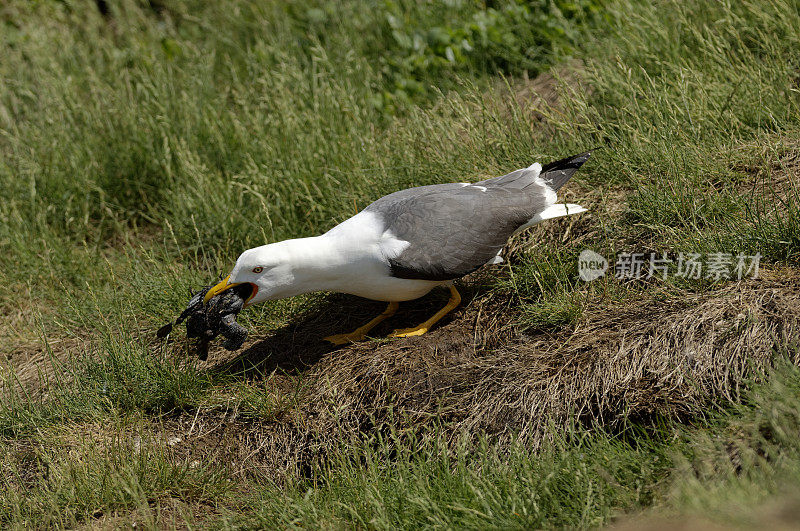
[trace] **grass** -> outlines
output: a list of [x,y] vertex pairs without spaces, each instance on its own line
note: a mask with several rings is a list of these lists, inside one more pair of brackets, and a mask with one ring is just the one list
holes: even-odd
[[[164,508],[151,509],[151,500],[174,498],[189,503],[212,504],[229,496],[230,481],[219,471],[199,463],[177,463],[168,446],[157,440],[135,436],[124,437],[131,432],[124,430],[115,433],[109,429],[105,440],[97,435],[105,430],[92,425],[91,432],[83,434],[73,428],[68,434],[58,430],[47,432],[47,437],[41,440],[39,449],[17,451],[8,459],[2,485],[3,503],[0,507],[0,519],[15,527],[71,527],[86,522],[87,517],[98,519],[120,512],[126,517],[133,508],[146,525],[153,526],[168,521],[160,515]],[[42,471],[46,471],[46,478],[32,479]]]
[[40,400],[18,391],[12,373],[0,411],[0,434],[17,437],[27,435],[46,426],[72,421],[93,421],[122,416],[132,411],[155,413],[193,406],[210,384],[209,376],[199,372],[194,366],[171,359],[159,359],[152,356],[130,337],[123,336],[103,341],[98,352],[76,351],[68,360],[59,360],[53,355],[49,360],[54,369],[52,376],[41,376],[40,384],[47,397]]
[[[421,526],[526,528],[535,527],[591,527],[656,504],[647,517],[665,514],[673,518],[701,515],[729,525],[753,525],[761,515],[756,509],[765,499],[793,501],[789,487],[797,481],[798,448],[793,433],[797,425],[799,370],[783,361],[768,382],[755,384],[741,403],[718,414],[703,427],[679,428],[667,421],[649,432],[632,426],[617,434],[577,427],[563,429],[559,438],[533,455],[522,440],[500,450],[488,440],[453,450],[439,438],[390,433],[354,446],[345,445],[307,478],[280,485],[256,482],[243,493],[225,470],[182,458],[171,450],[166,436],[137,435],[137,421],[118,422],[102,427],[81,424],[41,431],[39,437],[8,445],[3,484],[3,518],[7,523],[70,526],[91,517],[99,522],[110,515],[119,514],[119,522],[147,521],[158,513],[147,505],[156,500],[177,499],[210,507],[194,523],[226,527],[281,526],[412,528]],[[34,473],[44,467],[45,476]]]
[[317,481],[299,483],[283,489],[284,497],[263,496],[254,501],[256,521],[265,526],[277,521],[282,525],[335,527],[353,525],[382,529],[459,526],[473,528],[590,527],[600,525],[613,514],[615,508],[636,508],[648,504],[655,485],[647,483],[665,475],[667,460],[661,447],[647,445],[637,448],[605,436],[580,432],[566,432],[563,439],[533,456],[522,441],[501,452],[486,441],[471,449],[462,449],[449,456],[447,446],[436,440],[378,440],[372,447],[349,449],[319,473]]
[[[597,1],[436,3],[303,0],[211,3],[186,0],[116,2],[102,15],[95,1],[8,2],[0,11],[0,285],[0,354],[0,434],[5,442],[0,500],[0,523],[12,527],[188,523],[221,527],[592,527],[627,518],[700,517],[731,525],[754,525],[758,505],[797,480],[797,369],[779,362],[777,372],[764,378],[764,351],[795,360],[796,332],[789,313],[768,317],[771,290],[789,295],[800,255],[797,176],[799,4],[792,0],[749,0],[731,3]],[[328,357],[302,325],[317,318],[333,328],[362,318],[358,305],[314,294],[249,310],[241,318],[251,330],[277,330],[283,341],[234,365],[211,368],[186,357],[184,340],[160,346],[150,336],[185,304],[187,292],[227,272],[240,251],[262,243],[323,232],[381,195],[404,187],[487,177],[603,145],[567,189],[570,201],[591,206],[591,214],[550,224],[512,242],[506,263],[470,283],[475,303],[442,334],[484,338],[482,354],[435,348],[420,366],[403,360],[427,356],[423,342],[392,359],[392,343],[376,343]],[[524,345],[554,337],[573,345],[612,333],[638,342],[629,353],[662,355],[646,348],[664,344],[675,359],[689,346],[722,345],[733,369],[702,374],[731,388],[697,382],[705,401],[679,415],[642,414],[641,399],[610,388],[603,400],[619,410],[553,413],[562,423],[541,428],[549,436],[530,439],[508,427],[463,435],[452,397],[487,395],[453,372],[468,360],[497,359],[496,367],[476,366],[500,382],[544,358]],[[692,333],[665,344],[640,335],[644,320],[602,317],[603,331],[586,326],[604,308],[609,315],[632,315],[631,308],[671,310],[689,297],[732,293],[731,283],[675,279],[619,282],[608,276],[586,285],[576,275],[577,255],[587,247],[609,257],[622,252],[761,253],[763,269],[784,284],[741,284],[763,303],[747,327],[720,309],[719,317],[748,338],[737,343],[700,317],[680,317]],[[332,376],[327,396],[304,367],[339,357],[341,373],[367,375],[354,386],[369,394],[350,399]],[[548,72],[563,80],[550,99],[529,96],[537,74]],[[434,388],[424,404],[410,387],[394,385],[392,367]],[[377,417],[353,421],[353,408],[374,404]],[[523,404],[528,387],[508,403],[533,412],[540,404]],[[189,431],[200,449],[168,441]],[[296,469],[277,461],[295,451],[303,454]],[[315,433],[323,417],[340,431]],[[285,430],[288,447],[268,447]],[[302,404],[318,396],[317,410]],[[601,349],[587,341],[588,356]]]

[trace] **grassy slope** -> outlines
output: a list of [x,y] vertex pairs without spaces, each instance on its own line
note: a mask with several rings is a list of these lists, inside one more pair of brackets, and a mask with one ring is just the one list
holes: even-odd
[[[787,368],[751,393],[750,402],[704,427],[663,426],[611,435],[576,427],[533,456],[523,446],[471,448],[448,454],[435,432],[412,439],[391,432],[343,449],[309,480],[295,478],[279,487],[265,480],[232,476],[227,470],[181,460],[152,432],[171,410],[199,411],[234,396],[235,407],[254,412],[274,407],[258,387],[220,377],[153,353],[140,334],[174,315],[187,290],[228,268],[239,250],[265,241],[319,233],[383,193],[402,187],[491,175],[590,146],[609,144],[576,179],[574,196],[624,197],[624,215],[600,219],[577,239],[541,243],[524,251],[492,288],[511,293],[519,328],[558,329],[578,320],[591,300],[606,303],[714,288],[705,284],[621,286],[613,282],[581,285],[574,275],[579,250],[758,250],[772,269],[798,259],[797,131],[798,127],[797,58],[800,16],[796,2],[751,0],[733,5],[614,2],[594,20],[556,16],[549,25],[568,29],[563,41],[550,33],[525,37],[559,43],[541,53],[499,58],[489,47],[473,62],[451,67],[428,55],[414,56],[399,46],[385,15],[399,16],[408,35],[430,18],[459,29],[470,22],[419,3],[366,11],[355,1],[337,10],[327,3],[232,2],[218,8],[173,1],[160,14],[124,1],[108,22],[89,3],[21,2],[4,7],[0,72],[0,184],[0,283],[16,288],[0,293],[4,321],[1,350],[18,359],[43,333],[54,347],[69,339],[74,357],[54,372],[64,375],[44,399],[6,392],[0,411],[0,431],[9,443],[0,500],[0,521],[72,524],[92,519],[187,520],[251,525],[275,521],[334,526],[392,527],[402,525],[592,526],[623,512],[654,505],[678,512],[713,506],[724,523],[747,517],[729,507],[756,502],[797,477],[797,442],[784,435],[797,425],[797,370]],[[563,57],[569,47],[583,62],[580,85],[569,85],[557,106],[537,109],[544,120],[532,127],[530,112],[516,104],[522,81],[500,82],[486,75],[499,66],[512,75]],[[311,296],[249,312],[250,327],[274,327],[316,302]],[[728,467],[727,442],[741,447],[747,473],[737,476]],[[155,441],[131,452],[133,433]],[[385,61],[374,51],[386,48],[406,62]],[[771,186],[752,186],[774,174],[788,176]],[[6,380],[13,378],[12,363],[0,368]]]

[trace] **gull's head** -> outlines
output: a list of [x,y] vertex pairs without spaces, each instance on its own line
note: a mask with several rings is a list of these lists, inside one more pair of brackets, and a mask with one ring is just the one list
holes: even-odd
[[231,273],[219,283],[211,288],[204,297],[204,303],[208,302],[212,297],[233,288],[241,290],[241,294],[245,299],[245,307],[250,305],[268,300],[274,292],[276,287],[282,285],[286,272],[282,266],[281,254],[275,249],[269,249],[273,246],[268,245],[248,250],[240,255]]

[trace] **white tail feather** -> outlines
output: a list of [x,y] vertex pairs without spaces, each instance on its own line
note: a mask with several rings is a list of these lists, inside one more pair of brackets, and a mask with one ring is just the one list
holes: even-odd
[[587,209],[577,204],[568,204],[558,203],[550,206],[532,218],[524,225],[517,230],[515,234],[520,232],[542,221],[559,217],[581,213],[587,211]]
[[560,203],[552,205],[544,210],[531,220],[538,218],[539,221],[559,217],[581,213],[587,211],[587,209],[577,204],[566,204]]
[[501,255],[502,251],[502,249],[499,253],[486,263],[486,265],[494,265],[499,264],[504,262],[504,260]]

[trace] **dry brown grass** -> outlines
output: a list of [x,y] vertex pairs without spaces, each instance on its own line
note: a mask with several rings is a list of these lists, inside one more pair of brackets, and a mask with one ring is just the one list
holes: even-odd
[[[217,461],[253,477],[270,477],[278,481],[286,474],[304,476],[346,437],[366,439],[382,432],[425,434],[442,425],[452,440],[485,435],[502,442],[520,434],[536,445],[576,417],[588,425],[599,423],[609,429],[622,426],[626,419],[683,418],[706,415],[710,404],[736,399],[746,378],[757,376],[781,351],[796,358],[800,291],[796,271],[782,270],[705,293],[687,293],[664,300],[645,300],[590,309],[575,327],[554,333],[538,332],[528,336],[512,333],[500,322],[510,306],[500,295],[467,296],[465,306],[447,323],[423,337],[394,341],[368,342],[335,349],[319,342],[326,331],[346,327],[371,312],[360,309],[344,323],[334,323],[347,301],[335,297],[332,304],[271,335],[257,340],[233,360],[224,351],[214,351],[208,363],[218,371],[241,371],[277,405],[262,418],[249,418],[230,408],[218,407],[169,420],[167,430],[183,438],[177,449],[189,458]],[[399,319],[412,321],[442,302],[435,296],[412,307]]]
[[749,160],[733,165],[733,169],[742,173],[746,176],[739,184],[738,191],[751,197],[758,198],[769,198],[767,203],[772,204],[774,208],[781,208],[781,203],[785,203],[788,196],[798,190],[800,170],[800,141],[790,136],[780,135],[767,142],[763,141],[756,143],[743,144],[739,149],[741,157]]
[[517,113],[521,117],[521,121],[534,127],[540,127],[551,115],[562,116],[566,106],[574,97],[577,92],[591,92],[591,87],[584,82],[585,66],[580,60],[574,60],[568,63],[556,66],[534,78],[523,77],[506,79],[495,84],[492,91],[484,96],[485,102],[496,114],[508,118]]
[[51,386],[59,382],[65,382],[72,378],[68,369],[69,358],[74,355],[79,355],[92,350],[92,340],[75,337],[49,337],[45,340],[26,338],[26,339],[6,342],[0,358],[0,395],[6,393],[8,389],[15,388],[31,398],[40,398],[46,396]]
[[776,531],[797,530],[800,519],[800,497],[792,486],[789,491],[771,499],[765,503],[754,505],[731,502],[721,507],[715,507],[713,513],[716,523],[710,519],[708,514],[669,514],[663,510],[655,510],[632,516],[623,517],[620,521],[607,528],[616,531],[713,531],[731,529],[768,529]]

